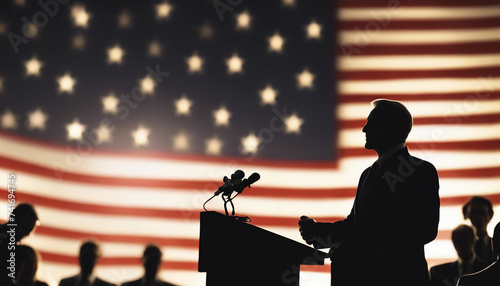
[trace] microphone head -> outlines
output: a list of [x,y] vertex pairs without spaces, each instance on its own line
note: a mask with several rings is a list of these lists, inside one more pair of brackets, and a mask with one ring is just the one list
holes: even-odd
[[254,173],[250,175],[248,179],[248,184],[252,184],[259,180],[260,179],[260,175],[258,173]]
[[231,180],[235,181],[240,180],[244,178],[245,174],[242,170],[236,170],[231,176]]

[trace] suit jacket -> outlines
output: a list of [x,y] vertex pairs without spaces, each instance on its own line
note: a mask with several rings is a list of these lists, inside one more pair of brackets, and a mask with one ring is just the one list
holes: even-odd
[[[442,264],[431,267],[430,272],[430,278],[432,286],[443,286],[456,285],[459,278],[459,261]],[[476,256],[476,259],[473,261],[471,273],[479,271],[487,267],[489,264]]]
[[[336,259],[334,251],[332,258],[332,285],[341,285],[335,281],[345,279],[345,285],[399,285],[430,285],[427,264],[424,254],[424,245],[436,237],[438,229],[440,200],[438,192],[439,186],[437,171],[431,163],[419,159],[409,155],[407,148],[403,148],[390,157],[378,170],[375,175],[362,205],[359,203],[361,190],[369,172],[370,167],[362,173],[359,183],[353,208],[346,219],[333,223],[316,223],[317,241],[316,247],[332,247],[335,243],[342,242],[340,259]],[[340,270],[336,271],[337,266]]]
[[462,276],[458,281],[457,286],[496,286],[500,285],[500,263],[497,261],[492,264],[486,268],[480,271],[475,273]]
[[[79,286],[77,283],[79,282],[78,275],[76,275],[74,276],[62,279],[59,284],[59,286]],[[116,285],[100,279],[96,277],[92,286],[116,286]]]
[[[143,286],[143,278],[140,278],[136,280],[123,283],[121,286]],[[158,280],[156,282],[156,286],[175,286],[175,285],[164,281]]]

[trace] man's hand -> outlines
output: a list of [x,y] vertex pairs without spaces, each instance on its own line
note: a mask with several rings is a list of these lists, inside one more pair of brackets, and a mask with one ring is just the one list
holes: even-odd
[[306,216],[301,216],[299,222],[298,221],[299,227],[300,225],[299,231],[303,239],[309,244],[313,244],[316,240],[316,224],[315,220],[310,218]]

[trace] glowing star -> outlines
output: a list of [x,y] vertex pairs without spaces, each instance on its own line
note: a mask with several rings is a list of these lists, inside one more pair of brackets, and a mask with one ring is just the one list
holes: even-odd
[[223,106],[217,110],[213,112],[213,113],[215,120],[215,125],[218,126],[228,126],[229,124],[229,118],[231,117],[231,113]]
[[8,29],[6,24],[4,22],[0,21],[0,35],[4,35],[6,34]]
[[82,125],[76,117],[71,124],[66,124],[66,130],[68,131],[68,135],[67,138],[69,141],[74,140],[81,140],[83,137],[83,132],[85,131],[86,127],[86,125]]
[[282,2],[284,6],[295,6],[296,2],[295,4],[295,0],[283,0]]
[[107,113],[116,114],[118,111],[118,106],[120,102],[119,98],[118,98],[113,94],[112,93],[100,99],[103,105],[103,113]]
[[85,37],[81,34],[78,34],[73,38],[72,45],[74,49],[80,50],[84,50],[86,45],[86,41]]
[[45,123],[47,119],[48,116],[39,108],[34,111],[28,114],[28,129],[35,129],[44,130],[45,128]]
[[27,1],[23,0],[16,0],[13,2],[17,5],[21,6],[25,6],[25,2]]
[[107,143],[111,142],[111,137],[112,129],[109,127],[105,125],[100,125],[99,128],[94,130],[95,133],[97,137],[97,144]]
[[228,67],[228,73],[232,74],[235,73],[241,73],[242,71],[242,66],[244,61],[235,54],[233,54],[233,56],[225,61]]
[[87,13],[85,9],[82,5],[75,5],[71,10],[71,15],[72,15],[75,26],[86,28],[88,26],[88,22],[90,18],[90,14]]
[[303,123],[303,119],[299,118],[296,114],[292,114],[292,115],[286,118],[284,122],[286,127],[285,132],[288,133],[293,133],[300,134],[300,128]]
[[147,146],[149,142],[148,137],[150,133],[150,131],[149,129],[142,126],[139,126],[136,130],[132,132],[132,136],[134,140],[134,145],[137,146]]
[[307,88],[311,89],[313,88],[314,74],[310,73],[307,69],[304,69],[303,72],[297,75],[298,87],[301,88]]
[[72,93],[73,91],[73,87],[75,83],[75,81],[67,72],[65,75],[59,78],[58,79],[59,87],[59,91],[62,92]]
[[32,58],[32,59],[28,61],[25,63],[27,76],[33,75],[34,76],[39,76],[40,74],[40,68],[42,67],[42,63],[35,58]]
[[4,80],[1,76],[0,78],[0,92],[3,90],[3,86]]
[[174,149],[178,151],[185,151],[189,149],[189,139],[185,134],[181,133],[180,133],[178,135],[174,137],[173,142],[174,140]]
[[269,41],[269,49],[270,51],[281,52],[284,43],[284,39],[277,33],[276,32],[273,36],[268,39]]
[[112,48],[108,49],[108,63],[114,63],[121,64],[122,62],[122,58],[124,54],[124,51],[118,46],[120,45],[116,45]]
[[183,115],[189,115],[190,113],[190,109],[192,105],[193,104],[191,100],[189,100],[184,94],[180,99],[176,100],[175,101],[174,103],[176,107],[176,114]]
[[266,88],[260,91],[261,103],[263,105],[275,105],[276,103],[276,101],[277,91],[273,89],[269,84]]
[[172,6],[167,3],[164,2],[164,3],[156,5],[157,18],[163,19],[164,18],[168,18],[172,9]]
[[241,138],[241,146],[242,148],[240,152],[243,154],[256,154],[260,143],[260,140],[252,131],[248,136]]
[[222,141],[216,137],[213,137],[204,141],[206,146],[205,150],[206,154],[211,155],[219,155],[221,154],[221,150],[223,146],[224,145]]
[[203,39],[212,39],[213,37],[214,31],[212,27],[209,23],[205,23],[199,28],[200,38]]
[[30,23],[25,26],[27,27],[23,27],[23,36],[24,34],[26,38],[34,38],[38,34],[39,28],[35,25],[32,23]]
[[149,56],[154,57],[160,57],[162,53],[162,49],[161,45],[158,41],[154,41],[150,43],[148,47],[148,52]]
[[192,56],[187,59],[187,63],[189,67],[189,72],[191,73],[200,72],[202,71],[202,67],[204,60],[195,53]]
[[250,27],[251,17],[248,13],[247,11],[241,13],[236,16],[237,24],[238,25],[236,25],[238,29],[247,29]]
[[122,29],[129,28],[131,27],[132,20],[132,16],[129,14],[127,10],[123,10],[117,18],[118,22],[118,27]]
[[153,94],[156,84],[154,80],[148,74],[146,77],[141,80],[140,81],[140,89],[142,93],[147,94]]
[[321,34],[321,26],[314,21],[313,21],[307,26],[306,31],[307,29],[307,38],[312,39],[319,39]]
[[15,116],[10,110],[6,110],[4,114],[2,115],[1,120],[1,125],[3,129],[16,129],[17,127],[17,121]]

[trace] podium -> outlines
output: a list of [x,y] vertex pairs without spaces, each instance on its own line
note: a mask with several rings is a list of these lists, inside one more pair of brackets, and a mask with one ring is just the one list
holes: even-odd
[[239,221],[232,217],[228,217],[216,212],[201,212],[200,218],[199,260],[198,271],[207,273],[206,286],[225,285],[229,286],[284,285],[298,285],[300,264],[317,265],[323,265],[326,254],[300,243],[250,224]]

